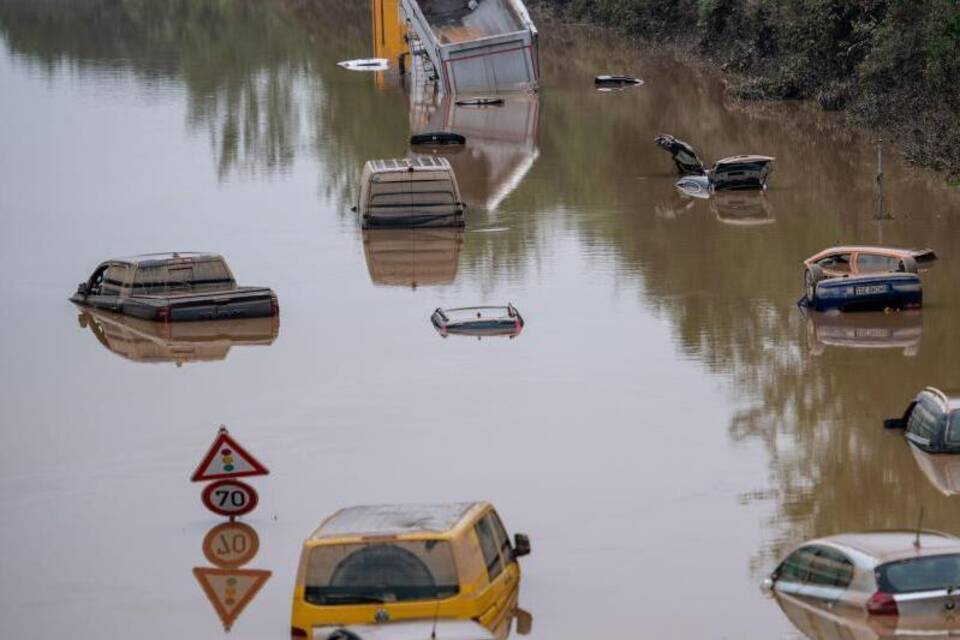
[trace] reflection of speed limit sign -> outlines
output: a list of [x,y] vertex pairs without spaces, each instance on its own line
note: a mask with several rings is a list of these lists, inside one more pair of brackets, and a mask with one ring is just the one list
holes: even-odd
[[203,552],[206,558],[213,564],[221,568],[233,568],[241,566],[251,561],[259,551],[259,536],[253,528],[240,522],[227,522],[219,525],[210,530],[206,535],[203,542]]
[[215,482],[206,487],[202,493],[202,500],[204,505],[213,512],[225,516],[239,516],[250,512],[257,506],[258,496],[253,487],[234,479],[227,479]]

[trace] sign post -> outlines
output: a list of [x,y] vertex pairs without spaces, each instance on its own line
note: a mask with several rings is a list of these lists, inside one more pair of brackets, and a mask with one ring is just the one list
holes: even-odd
[[225,426],[221,426],[216,438],[191,477],[192,482],[216,481],[206,487],[201,496],[203,504],[211,511],[219,515],[228,516],[232,522],[235,517],[249,513],[255,509],[259,499],[254,487],[235,479],[241,477],[269,474],[269,470],[235,440],[230,435]]

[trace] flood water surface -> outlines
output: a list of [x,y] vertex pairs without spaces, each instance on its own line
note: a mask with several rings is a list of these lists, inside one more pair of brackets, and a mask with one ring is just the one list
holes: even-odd
[[[201,486],[187,481],[221,424],[271,469],[269,476],[249,480],[261,494],[258,510],[242,520],[255,530],[259,549],[236,588],[230,638],[286,637],[300,544],[322,518],[342,507],[359,504],[491,500],[510,531],[530,534],[533,552],[524,560],[520,605],[533,615],[533,638],[797,638],[801,634],[758,586],[791,544],[847,530],[914,527],[922,506],[925,526],[960,535],[960,472],[947,461],[912,454],[901,434],[882,429],[925,384],[959,389],[960,191],[886,153],[885,221],[875,221],[875,139],[803,105],[746,105],[727,99],[722,81],[697,65],[632,47],[603,31],[541,24],[542,92],[483,109],[427,100],[394,76],[346,71],[336,62],[372,56],[367,6],[348,2],[0,0],[0,320],[0,411],[0,637],[18,637],[222,637],[224,628],[202,586],[210,566],[203,539],[219,521],[200,505]],[[66,299],[102,259],[145,252],[196,249],[222,253],[241,284],[272,286],[280,299],[280,320],[164,330],[123,317],[78,310]],[[352,211],[364,160],[407,156],[410,133],[444,128],[468,135],[464,149],[444,152],[457,172],[468,211],[464,230],[362,232]],[[801,259],[838,242],[934,247],[941,260],[923,277],[926,307],[919,313],[806,316],[794,305],[802,290]],[[708,162],[741,152],[777,157],[769,191],[703,199],[680,198],[670,157],[652,143],[660,131],[688,140]],[[434,308],[508,304],[517,306],[527,325],[513,337],[440,336],[429,321]],[[623,91],[597,92],[593,75],[631,72],[646,83]]]

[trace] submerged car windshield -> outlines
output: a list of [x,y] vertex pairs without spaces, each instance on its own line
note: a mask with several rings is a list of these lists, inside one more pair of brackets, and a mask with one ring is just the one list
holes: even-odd
[[305,599],[308,603],[327,605],[426,600],[451,597],[459,592],[458,576],[450,544],[443,540],[398,541],[385,542],[324,545],[314,548],[310,553],[305,580]]
[[948,444],[956,445],[960,445],[960,410],[952,412],[949,419],[949,426],[946,435],[946,440]]
[[960,554],[951,554],[910,559],[879,566],[877,572],[878,583],[882,591],[890,593],[905,593],[938,590],[948,588],[960,588]]

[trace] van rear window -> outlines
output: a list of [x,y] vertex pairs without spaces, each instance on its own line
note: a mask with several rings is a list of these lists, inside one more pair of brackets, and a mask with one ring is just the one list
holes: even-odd
[[904,593],[939,590],[949,587],[955,588],[960,586],[960,553],[910,559],[886,564],[877,568],[877,577],[880,590],[889,593]]
[[450,543],[444,540],[430,540],[398,541],[323,545],[315,547],[310,551],[305,578],[305,599],[308,603],[326,605],[380,603],[448,598],[459,593],[458,576]]

